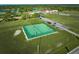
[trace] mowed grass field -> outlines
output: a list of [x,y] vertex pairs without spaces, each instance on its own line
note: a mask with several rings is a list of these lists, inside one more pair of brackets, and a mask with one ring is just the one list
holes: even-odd
[[50,19],[58,22],[66,26],[71,30],[79,34],[79,25],[78,27],[79,23],[79,12],[77,11],[72,11],[74,12],[70,11],[65,11],[67,12],[63,12],[71,15],[71,16],[58,15],[54,14],[48,15],[50,14],[44,15],[49,18],[50,18]]
[[[64,31],[54,27],[55,26],[53,26],[46,24],[52,28],[55,28],[58,32],[58,33],[50,35],[35,39],[31,41],[27,41],[24,36],[23,32],[19,33],[21,34],[15,37],[14,36],[15,31],[19,29],[22,31],[21,29],[23,25],[35,24],[40,23],[44,23],[42,21],[36,18],[32,18],[34,19],[21,20],[13,21],[4,23],[0,23],[0,53],[19,53],[17,54],[25,53],[45,53],[49,50],[50,50],[49,53],[59,53],[57,54],[62,53],[68,53],[68,51],[64,48],[67,47],[68,47],[69,51],[70,51],[74,48],[79,45],[79,40],[74,36]],[[39,52],[37,51],[37,47],[39,46]],[[54,17],[55,19],[55,16]]]

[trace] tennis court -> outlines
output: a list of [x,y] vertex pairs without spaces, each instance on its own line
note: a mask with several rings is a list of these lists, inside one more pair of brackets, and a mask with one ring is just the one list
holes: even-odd
[[31,40],[37,38],[48,35],[53,34],[58,32],[56,30],[51,28],[45,24],[41,23],[43,24],[37,24],[24,26],[23,27],[22,29],[27,40]]

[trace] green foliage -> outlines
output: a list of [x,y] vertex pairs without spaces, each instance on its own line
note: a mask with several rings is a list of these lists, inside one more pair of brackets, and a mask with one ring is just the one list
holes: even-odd
[[3,20],[6,21],[13,21],[17,19],[13,18],[16,16],[16,13],[8,12],[6,12],[3,16]]
[[40,16],[40,14],[38,13],[36,13],[31,16],[34,18],[36,18]]
[[22,16],[22,20],[30,19],[31,16],[28,14],[23,14]]

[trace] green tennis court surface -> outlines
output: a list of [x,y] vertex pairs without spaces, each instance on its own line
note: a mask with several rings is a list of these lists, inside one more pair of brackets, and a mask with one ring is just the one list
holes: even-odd
[[43,24],[37,24],[25,26],[23,27],[23,31],[25,36],[27,40],[31,40],[37,38],[48,35],[56,33],[57,32],[53,29],[42,23]]

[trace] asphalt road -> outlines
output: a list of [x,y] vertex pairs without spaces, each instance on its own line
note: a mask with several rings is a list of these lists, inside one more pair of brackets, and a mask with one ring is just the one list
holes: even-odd
[[41,17],[39,18],[45,22],[50,22],[51,24],[52,25],[53,25],[63,30],[65,30],[65,31],[70,33],[74,35],[75,36],[79,37],[79,34],[76,33],[72,31],[67,28],[65,28],[67,27],[57,22],[47,18]]
[[79,46],[77,47],[68,53],[69,54],[79,54]]

